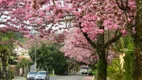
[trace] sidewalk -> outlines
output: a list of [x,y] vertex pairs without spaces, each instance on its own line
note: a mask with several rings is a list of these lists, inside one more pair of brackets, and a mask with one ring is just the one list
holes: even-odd
[[83,79],[85,80],[94,80],[94,76],[88,76]]
[[25,77],[15,76],[14,79],[11,80],[26,80],[26,78]]

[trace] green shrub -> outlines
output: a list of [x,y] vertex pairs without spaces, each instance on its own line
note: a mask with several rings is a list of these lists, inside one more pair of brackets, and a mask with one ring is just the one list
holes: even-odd
[[118,58],[117,58],[113,60],[111,65],[109,65],[107,70],[108,72],[108,77],[112,80],[124,80],[124,74],[123,76],[124,71],[122,70],[120,65],[119,60]]
[[97,75],[97,70],[93,70],[92,73],[93,75]]

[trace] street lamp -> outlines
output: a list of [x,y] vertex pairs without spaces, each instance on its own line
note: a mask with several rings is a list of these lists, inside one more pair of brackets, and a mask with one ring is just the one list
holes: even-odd
[[35,71],[37,71],[37,66],[36,68],[37,64],[36,53],[36,36],[37,32],[34,30],[33,29],[32,34],[33,34],[35,39],[34,51],[35,57],[34,55],[35,61],[35,65],[34,63]]
[[37,64],[36,55],[36,36],[35,39],[35,50],[34,48],[35,52],[34,50],[35,56],[35,69],[37,72],[37,66],[36,68]]

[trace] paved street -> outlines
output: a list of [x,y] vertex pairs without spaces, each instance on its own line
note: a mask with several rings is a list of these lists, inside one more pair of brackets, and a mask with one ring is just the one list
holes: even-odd
[[50,80],[92,80],[92,77],[80,75],[70,75],[68,76],[52,76],[51,75]]
[[[51,75],[50,80],[92,80],[92,77],[83,75],[69,75],[67,76],[52,76]],[[14,77],[16,78],[12,80],[27,80],[23,77]]]
[[86,76],[74,75],[72,76],[52,76],[51,75],[50,80],[84,80],[84,77]]

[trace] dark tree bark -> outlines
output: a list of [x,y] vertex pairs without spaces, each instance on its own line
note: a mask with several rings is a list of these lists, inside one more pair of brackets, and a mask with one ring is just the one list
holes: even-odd
[[5,78],[2,80],[9,80],[8,72],[7,68],[7,64],[8,56],[7,57],[8,53],[6,49],[3,49],[0,53],[1,53],[0,57],[2,62],[2,76]]
[[101,50],[97,53],[99,53],[99,59],[97,69],[98,67],[97,71],[98,69],[97,80],[106,80],[107,76],[107,62],[106,58],[105,49]]
[[136,29],[135,27],[136,31],[135,37],[134,40],[135,38],[134,43],[135,48],[134,53],[134,66],[133,79],[136,80],[142,80],[142,0],[136,0],[136,7],[137,5],[136,12]]
[[[97,45],[98,48],[96,49],[99,57],[97,69],[98,70],[97,79],[98,80],[106,80],[107,76],[107,62],[106,57],[107,57],[105,52],[107,52],[105,50],[107,49],[104,47],[105,41],[105,37],[103,32],[103,34],[99,34],[98,36]],[[100,29],[104,29],[104,27],[102,26],[100,26]]]
[[1,58],[2,62],[2,69],[3,67],[2,71],[3,69],[2,74],[4,78],[4,80],[8,80],[8,75],[7,68],[6,59],[5,58]]

